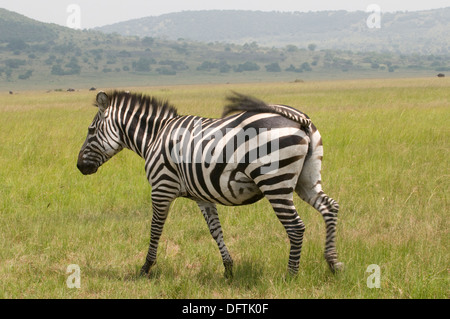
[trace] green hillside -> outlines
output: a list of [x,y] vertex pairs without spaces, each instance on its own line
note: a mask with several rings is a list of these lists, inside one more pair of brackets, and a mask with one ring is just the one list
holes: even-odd
[[149,17],[127,21],[99,28],[102,32],[128,35],[163,37],[173,40],[181,38],[204,42],[217,41],[230,42],[240,44],[256,41],[260,45],[282,47],[292,43],[298,46],[304,46],[312,42],[316,43],[320,48],[340,50],[390,52],[409,54],[450,54],[450,7],[446,8],[426,11],[410,12],[381,13],[381,29],[370,29],[366,22],[370,13],[360,11],[354,12],[341,11],[299,12],[290,13],[282,12],[238,11],[227,10],[195,11],[186,11],[153,17]]
[[61,29],[55,25],[44,24],[28,18],[22,15],[0,8],[0,43],[9,42],[15,40],[29,42],[33,42],[52,41],[58,39],[58,34],[57,30]]
[[[380,53],[325,49],[313,42],[300,44],[290,44],[283,47],[264,47],[255,42],[247,42],[241,45],[222,42],[203,43],[185,39],[170,40],[151,37],[124,36],[116,34],[106,34],[93,30],[78,31],[52,24],[42,23],[0,8],[0,26],[9,26],[1,29],[0,54],[0,90],[23,90],[28,89],[65,90],[71,88],[142,86],[174,84],[215,83],[302,81],[322,79],[436,76],[437,72],[444,72],[450,69],[448,54],[436,54],[430,55],[416,54],[404,55],[391,52]],[[38,33],[35,36],[31,29]]]

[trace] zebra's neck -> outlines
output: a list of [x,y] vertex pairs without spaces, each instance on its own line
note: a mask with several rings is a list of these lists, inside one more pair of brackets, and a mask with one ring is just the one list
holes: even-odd
[[138,115],[137,119],[132,120],[131,125],[124,123],[123,124],[123,134],[124,132],[123,140],[125,147],[135,152],[140,156],[144,158],[148,147],[155,142],[157,136],[160,130],[165,126],[166,122],[171,119],[157,118],[151,118],[147,119],[144,123],[140,122],[142,120]]
[[167,121],[177,116],[176,109],[171,106],[166,102],[163,102],[152,97],[121,92],[115,92],[114,100],[115,110],[115,122],[122,134],[121,138],[123,146],[135,152],[142,157],[144,157],[146,150],[154,141],[159,132]]

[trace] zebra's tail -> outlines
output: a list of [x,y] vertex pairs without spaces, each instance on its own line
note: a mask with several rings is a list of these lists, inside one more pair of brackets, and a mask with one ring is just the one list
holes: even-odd
[[230,103],[225,106],[222,116],[223,117],[233,112],[238,112],[247,111],[258,112],[275,113],[285,117],[299,123],[304,130],[309,134],[311,123],[310,118],[305,114],[289,106],[281,105],[270,105],[260,100],[250,96],[244,95],[233,91],[233,95],[228,96],[227,99]]

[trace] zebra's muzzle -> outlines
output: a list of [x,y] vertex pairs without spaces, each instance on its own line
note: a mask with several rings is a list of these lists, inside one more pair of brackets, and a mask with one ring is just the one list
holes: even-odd
[[98,166],[94,163],[90,162],[78,161],[77,166],[77,167],[83,175],[90,175],[96,173],[97,169],[98,171]]

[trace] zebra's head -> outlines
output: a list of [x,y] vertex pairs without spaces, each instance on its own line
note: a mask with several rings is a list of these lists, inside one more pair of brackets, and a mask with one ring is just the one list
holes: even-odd
[[96,99],[96,105],[99,110],[88,129],[88,133],[85,141],[79,153],[77,164],[78,169],[85,175],[94,174],[101,165],[123,149],[123,145],[120,138],[121,135],[117,126],[112,120],[110,109],[110,100],[107,94],[103,92],[98,92]]

